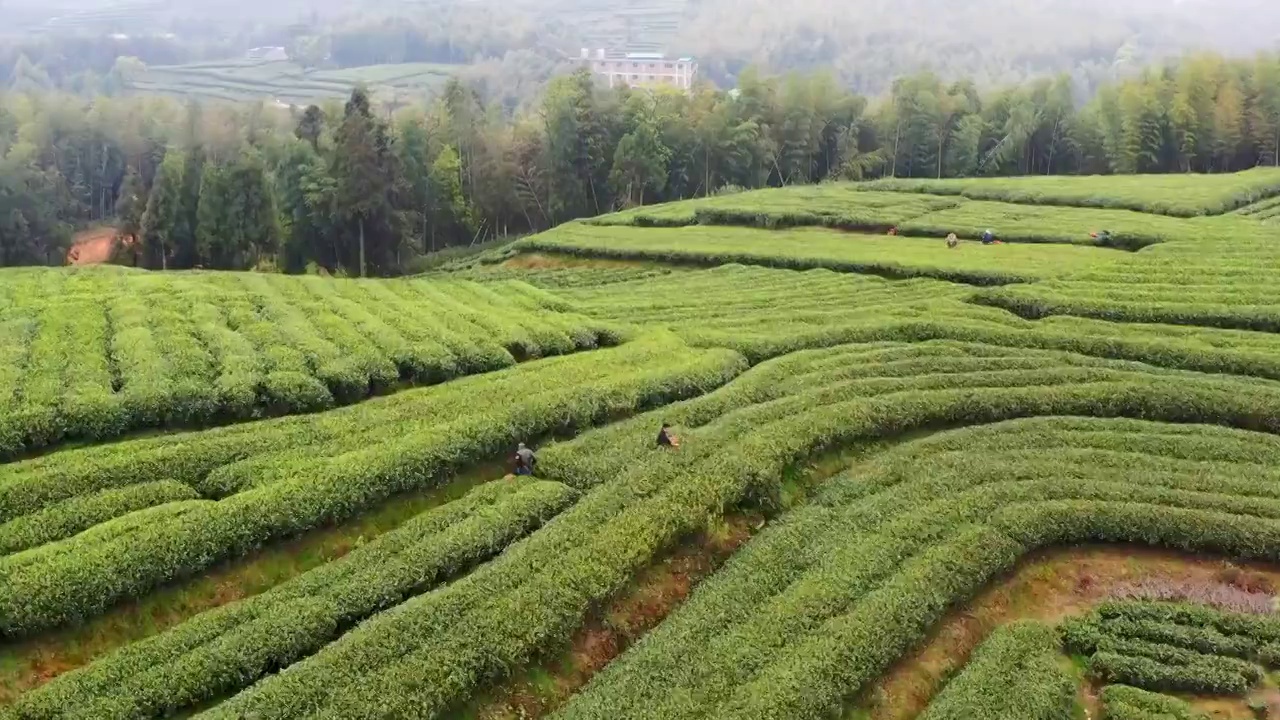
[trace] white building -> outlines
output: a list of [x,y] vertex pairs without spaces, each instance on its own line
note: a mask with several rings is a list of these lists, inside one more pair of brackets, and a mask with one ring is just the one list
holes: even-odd
[[693,87],[697,72],[697,62],[691,57],[668,58],[659,53],[607,53],[604,49],[596,50],[593,56],[588,49],[582,49],[580,59],[589,64],[594,74],[606,79],[610,87],[624,85],[634,87],[651,87],[666,86],[688,91]]

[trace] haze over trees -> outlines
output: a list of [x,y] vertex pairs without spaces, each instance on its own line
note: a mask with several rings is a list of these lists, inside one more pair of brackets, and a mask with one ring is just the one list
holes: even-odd
[[1224,172],[1280,163],[1280,57],[1264,54],[1245,61],[1199,54],[1102,87],[1089,103],[1076,105],[1074,84],[1066,74],[984,93],[971,81],[946,82],[930,72],[898,78],[883,100],[872,101],[843,89],[830,74],[766,76],[746,71],[732,93],[703,86],[690,95],[604,89],[584,72],[553,79],[534,108],[510,118],[460,82],[452,82],[437,101],[387,116],[374,110],[361,90],[345,104],[288,111],[256,105],[182,105],[172,100],[143,97],[85,99],[59,93],[12,93],[0,99],[0,258],[4,264],[59,264],[71,229],[110,220],[138,240],[125,262],[156,268],[245,268],[266,264],[297,272],[310,265],[352,274],[395,274],[413,266],[415,257],[441,248],[530,232],[631,205],[695,197],[726,190],[886,176],[908,177],[1159,172]]
[[0,8],[0,81],[80,91],[108,92],[123,81],[115,60],[131,56],[150,66],[239,57],[248,47],[280,45],[304,66],[350,67],[385,63],[426,62],[456,64],[467,80],[483,84],[486,101],[503,99],[509,108],[536,99],[534,88],[578,54],[579,48],[654,49],[698,56],[705,75],[728,88],[747,67],[758,66],[767,72],[830,69],[841,83],[869,95],[886,91],[896,76],[930,69],[948,80],[971,79],[982,89],[1064,72],[1071,75],[1082,98],[1100,85],[1155,61],[1202,49],[1241,53],[1275,49],[1280,41],[1280,9],[1265,0],[861,0],[851,3],[817,0],[772,3],[761,0],[656,0],[646,3],[607,0],[430,0],[410,4],[371,0],[354,5],[333,0],[286,0],[270,3],[229,0],[144,4],[99,0],[69,0],[54,7],[35,0],[7,0]]

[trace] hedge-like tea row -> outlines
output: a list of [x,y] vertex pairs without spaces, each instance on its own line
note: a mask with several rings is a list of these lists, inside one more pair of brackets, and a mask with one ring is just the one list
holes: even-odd
[[237,556],[271,541],[344,519],[395,493],[430,486],[466,464],[509,451],[514,442],[572,430],[705,391],[722,384],[745,368],[743,358],[729,351],[693,351],[671,337],[658,337],[611,350],[529,363],[504,371],[371,401],[332,412],[53,454],[33,461],[0,467],[0,517],[29,515],[64,499],[134,483],[160,473],[223,499],[195,501],[180,519],[135,523],[130,515],[64,541],[0,559],[0,635],[24,634],[92,616],[118,601],[143,594],[161,583],[197,572],[222,559]]
[[119,650],[24,695],[9,708],[9,717],[31,720],[42,718],[137,718],[166,716],[243,688],[260,677],[312,653],[362,619],[441,582],[503,550],[508,544],[540,526],[573,501],[575,492],[557,483],[528,480],[506,480],[488,483],[456,501],[425,512],[369,544],[257,596],[203,613],[162,633]]
[[[1005,242],[1097,245],[1133,251],[1162,242],[1193,241],[1209,236],[1238,236],[1263,239],[1266,231],[1255,219],[1237,216],[1191,221],[1182,218],[1138,212],[1122,204],[1075,207],[1073,203],[1035,203],[1030,196],[974,195],[975,200],[952,193],[944,196],[914,193],[868,191],[857,185],[829,184],[807,191],[791,188],[713,197],[635,209],[583,221],[596,227],[627,226],[656,230],[686,227],[697,224],[748,227],[775,230],[799,227],[821,227],[858,232],[883,234],[895,226],[901,234],[942,238],[953,232],[963,239],[977,240],[990,228]],[[1092,234],[1107,229],[1109,237],[1094,238]]]
[[[567,639],[591,609],[625,584],[656,552],[727,506],[776,493],[785,469],[820,450],[948,424],[990,422],[1017,417],[1087,412],[1280,429],[1280,417],[1265,409],[1280,399],[1270,382],[1245,383],[1076,356],[951,343],[846,347],[796,354],[765,363],[717,392],[593,432],[542,452],[542,473],[589,491],[574,507],[467,578],[375,616],[328,647],[207,713],[206,718],[286,715],[301,706],[317,717],[441,716],[490,678],[498,677]],[[1203,490],[1132,487],[1133,457],[1109,460],[1117,480],[1063,483],[1060,471],[1039,482],[1003,486],[1004,464],[984,475],[996,485],[970,499],[958,498],[959,488],[886,488],[884,503],[847,502],[851,517],[866,512],[866,528],[838,518],[845,510],[816,505],[762,535],[787,539],[781,547],[765,542],[764,561],[749,545],[673,616],[606,671],[564,711],[570,717],[815,717],[906,652],[940,616],[1034,547],[1093,539],[1193,546],[1251,557],[1280,549],[1280,519],[1243,523],[1232,512],[1267,505]],[[1280,458],[1280,444],[1270,436],[1196,427],[1209,445],[1221,434],[1273,460]],[[796,586],[802,595],[774,603],[771,595],[820,558],[831,570]],[[684,440],[678,453],[653,448],[653,433],[665,419]],[[714,619],[707,634],[679,619],[687,612]],[[1185,451],[1221,457],[1224,449],[1193,444]],[[1027,453],[1027,463],[1057,456],[1038,449]],[[738,620],[751,624],[744,634],[723,625]],[[893,522],[892,531],[875,532],[878,522]],[[1156,433],[1167,426],[1133,423]],[[631,662],[638,653],[655,661]],[[914,477],[921,463],[906,465]]]
[[[886,229],[933,211],[952,207],[965,201],[960,198],[936,197],[865,191],[861,186],[847,183],[829,183],[820,185],[795,185],[782,188],[715,196],[686,201],[636,208],[587,220],[585,224],[600,226],[627,225],[650,228],[668,228],[688,226],[699,222],[699,215],[726,213],[752,218],[747,224],[762,227],[782,227],[797,225],[825,225],[850,229]],[[788,222],[788,218],[801,218],[804,222]]]
[[595,267],[591,266],[577,267],[509,267],[502,265],[483,265],[464,270],[441,273],[441,277],[449,279],[464,279],[489,282],[509,280],[518,280],[530,286],[555,290],[586,287],[595,287],[684,273],[683,269],[661,266],[649,267]]
[[1197,371],[1280,378],[1280,335],[1179,326],[1121,324],[1066,317],[1030,322],[998,310],[963,303],[966,291],[953,285],[922,279],[901,282],[820,270],[801,272],[742,266],[723,267],[565,291],[561,295],[581,312],[610,322],[647,324],[672,329],[689,343],[705,347],[726,347],[739,351],[755,362],[803,349],[859,342],[949,339],[1007,346],[1060,350]]
[[1280,643],[1280,617],[1229,612],[1202,605],[1140,601],[1111,601],[1101,604],[1089,616],[1064,624],[1064,636],[1070,649],[1083,654],[1093,653],[1104,638],[1115,638],[1152,641],[1208,654],[1228,656],[1259,662],[1274,667],[1264,656],[1268,647]]
[[[1130,646],[1137,643],[1123,643],[1125,647],[1117,649],[1135,653],[1129,654],[1102,648],[1089,659],[1088,668],[1091,675],[1106,683],[1120,683],[1154,691],[1185,692],[1212,695],[1243,696],[1257,683],[1262,672],[1255,667],[1240,667],[1241,661],[1183,651],[1173,652],[1160,652],[1153,648],[1146,648],[1147,655],[1139,654]],[[1105,648],[1122,643],[1105,643]],[[1159,649],[1171,646],[1154,646]]]
[[[1280,557],[1280,492],[1274,491],[1280,447],[1275,437],[1224,429],[1133,421],[1049,418],[1025,420],[943,434],[902,446],[854,469],[826,486],[817,504],[794,511],[743,548],[681,608],[598,676],[558,714],[563,718],[728,718],[819,717],[841,698],[855,693],[926,636],[932,624],[1030,551],[1051,545],[1093,541],[1133,542],[1251,557]],[[941,394],[902,392],[884,398],[896,400],[893,415],[874,412],[874,401],[839,411],[829,405],[795,423],[776,423],[769,431],[777,443],[853,438],[851,427],[876,421],[898,433],[929,424],[918,413],[929,412],[934,426],[958,419],[933,407]],[[1072,387],[1042,388],[1058,408],[1008,408],[1014,416],[1070,412]],[[1021,394],[1011,386],[972,397],[965,422],[983,422],[997,397]],[[1182,419],[1172,406],[1157,400],[1138,416]],[[825,411],[840,418],[826,424],[817,416]],[[1135,395],[1153,401],[1156,388]]]
[[1094,208],[1118,208],[1179,217],[1222,214],[1280,194],[1280,170],[1273,168],[1257,168],[1233,174],[1213,175],[1119,175],[1102,177],[1064,176],[1029,178],[994,178],[927,180],[886,179],[861,185],[870,191],[958,195],[975,199],[1035,205],[1059,205]]
[[1121,263],[1070,273],[1033,285],[986,290],[974,297],[978,302],[999,307],[1031,319],[1068,314],[1122,322],[1150,322],[1272,332],[1280,331],[1280,310],[1275,301],[1280,282],[1272,269],[1280,258],[1280,248],[1271,240],[1252,241],[1227,237],[1218,242],[1171,243],[1127,257]]
[[856,235],[815,228],[772,231],[750,228],[695,226],[658,231],[626,226],[594,226],[571,222],[514,244],[521,252],[548,252],[592,258],[651,261],[677,264],[716,265],[734,263],[800,270],[825,268],[838,271],[880,275],[899,279],[927,277],[981,286],[1029,282],[1062,276],[1073,271],[1108,267],[1132,255],[1108,249],[1070,245],[1042,245],[1008,244],[988,246],[969,242],[949,251],[941,239]]
[[1154,691],[1179,691],[1241,696],[1258,683],[1263,673],[1256,663],[1274,666],[1276,659],[1274,649],[1280,637],[1280,619],[1267,616],[1236,614],[1196,605],[1147,602],[1107,602],[1086,617],[1064,624],[1063,637],[1069,650],[1090,656],[1089,670],[1104,681],[1117,682]]
[[135,511],[177,501],[199,499],[199,494],[189,486],[170,480],[165,480],[110,489],[66,500],[29,515],[22,516],[0,525],[0,554],[12,553],[67,538],[96,525]]
[[1060,648],[1054,628],[1036,623],[1022,622],[1001,627],[979,646],[958,676],[951,680],[920,716],[920,720],[972,720],[976,718],[995,720],[1069,720],[1075,717],[1077,682],[1058,663]]
[[1275,212],[1280,212],[1280,196],[1276,196],[1257,202],[1234,211],[1235,214],[1252,217],[1259,219],[1264,219],[1269,217]]
[[552,299],[519,282],[480,285],[460,280],[402,281],[348,280],[241,273],[146,273],[108,267],[73,269],[7,269],[0,272],[0,283],[8,287],[0,338],[5,369],[0,378],[0,461],[69,440],[102,440],[143,428],[203,426],[262,416],[306,412],[357,401],[403,381],[426,384],[507,367],[516,361],[615,344],[621,339],[613,328],[566,312]]
[[1103,688],[1100,697],[1103,707],[1102,720],[1152,720],[1156,718],[1163,720],[1209,720],[1209,716],[1194,709],[1189,703],[1177,698],[1122,685],[1110,685]]

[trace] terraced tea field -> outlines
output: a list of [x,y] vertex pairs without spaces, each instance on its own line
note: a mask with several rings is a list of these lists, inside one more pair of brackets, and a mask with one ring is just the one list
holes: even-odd
[[260,101],[266,99],[293,105],[305,105],[331,99],[340,100],[349,96],[353,88],[362,83],[368,87],[374,99],[383,102],[402,101],[409,98],[420,99],[441,87],[456,70],[451,66],[421,63],[370,66],[335,70],[309,70],[289,61],[228,60],[175,66],[154,66],[130,82],[131,89],[140,92],[234,101]]
[[[108,268],[0,272],[0,718],[561,718],[565,720],[844,718],[859,720],[1250,718],[1272,698],[1280,650],[1280,236],[1268,217],[1280,190],[1273,172],[1234,176],[890,182],[781,189],[643,208],[561,227],[424,277],[365,281],[229,273],[149,273]],[[519,441],[537,450],[535,477],[503,477]],[[679,446],[654,443],[667,425]],[[975,241],[989,227],[1003,243]]]

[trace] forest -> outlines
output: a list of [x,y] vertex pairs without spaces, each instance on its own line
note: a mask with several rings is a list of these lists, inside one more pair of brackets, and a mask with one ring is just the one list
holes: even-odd
[[1242,54],[1275,49],[1279,36],[1275,6],[1266,0],[932,0],[858,0],[852,3],[812,0],[772,3],[761,0],[422,0],[367,0],[356,7],[333,0],[282,0],[268,4],[237,0],[175,0],[161,4],[118,0],[63,0],[56,8],[37,0],[7,0],[0,9],[0,84],[23,57],[44,72],[51,86],[72,91],[99,88],[118,57],[136,57],[151,66],[233,58],[258,45],[284,46],[303,65],[337,67],[414,61],[465,65],[471,79],[502,86],[511,74],[531,73],[535,82],[502,89],[522,101],[536,100],[533,88],[582,47],[662,51],[698,57],[705,76],[728,88],[748,66],[772,73],[829,69],[842,84],[862,93],[880,95],[899,76],[929,69],[949,81],[967,77],[983,88],[1024,82],[1043,75],[1070,73],[1081,99],[1115,77],[1190,51],[1212,50]]
[[347,102],[290,110],[267,105],[191,104],[148,96],[90,97],[48,91],[12,92],[0,97],[0,265],[62,264],[73,230],[111,222],[130,240],[118,261],[153,268],[276,268],[290,273],[319,268],[346,275],[391,275],[413,271],[430,251],[516,236],[624,207],[753,188],[890,176],[930,178],[1041,174],[1224,172],[1280,163],[1280,55],[1260,55],[1245,61],[1198,53],[1101,87],[1082,105],[1067,74],[983,92],[974,81],[945,81],[930,72],[898,78],[883,99],[873,101],[849,91],[831,73],[770,75],[747,69],[731,92],[703,85],[690,94],[603,89],[585,72],[556,77],[527,109],[511,115],[462,81],[452,81],[433,102],[387,114],[358,89]]

